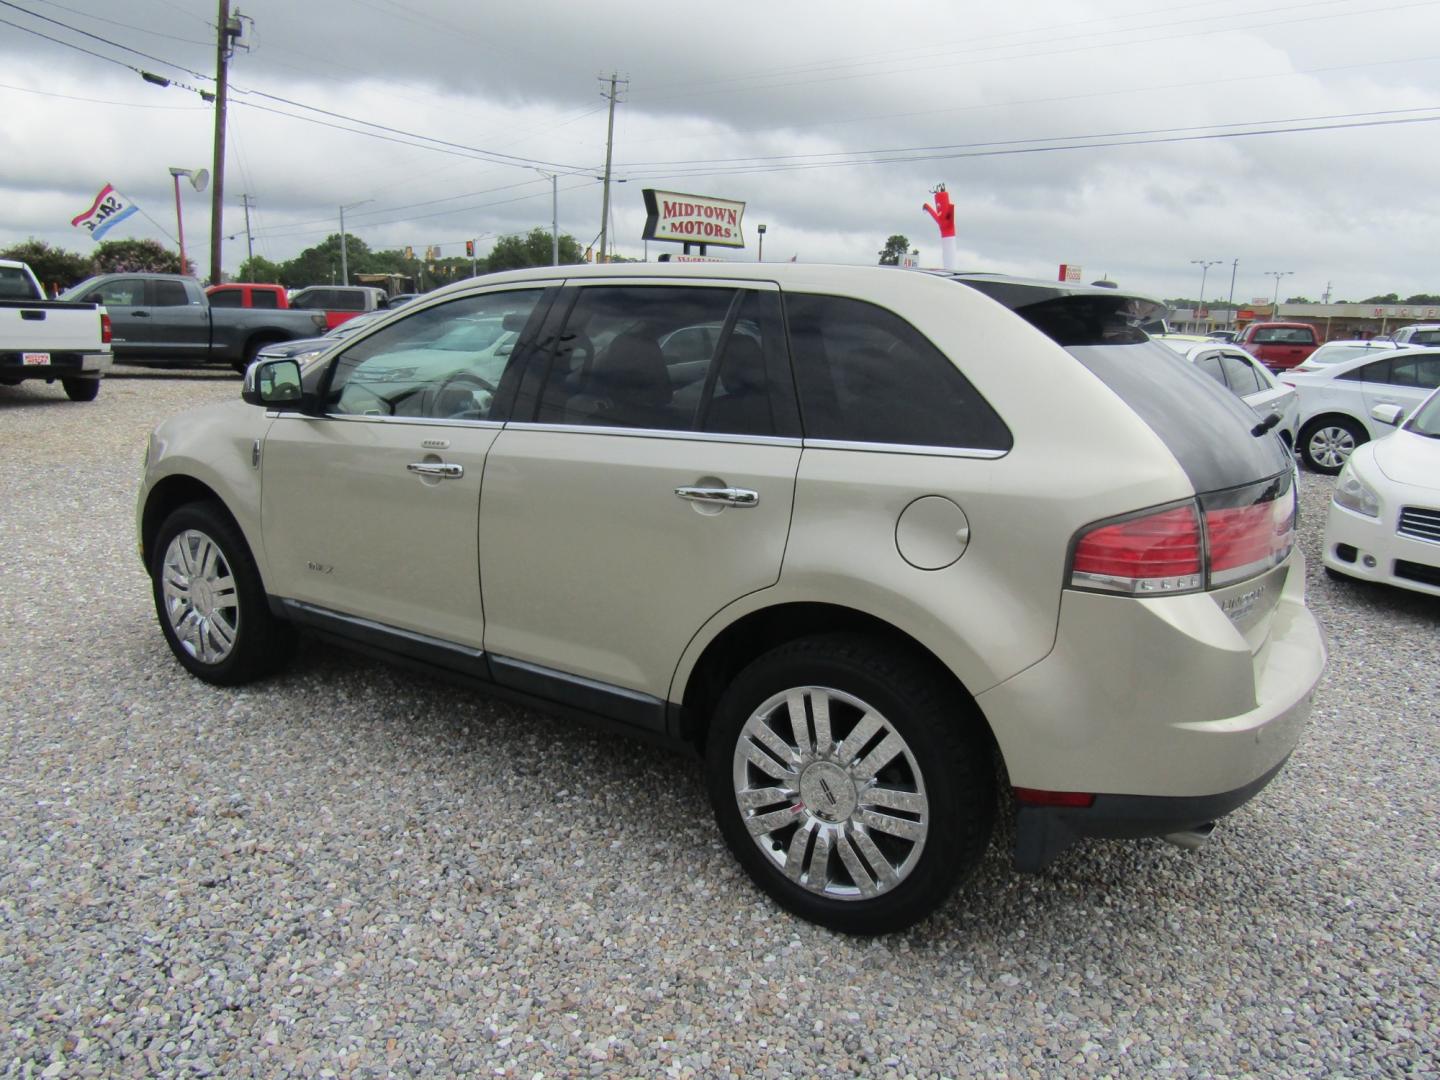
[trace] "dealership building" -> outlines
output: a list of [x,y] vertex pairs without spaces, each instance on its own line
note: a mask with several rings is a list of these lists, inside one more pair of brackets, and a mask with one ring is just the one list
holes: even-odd
[[1323,340],[1387,337],[1402,326],[1425,322],[1440,322],[1440,305],[1349,303],[1282,303],[1255,305],[1236,310],[1176,308],[1169,321],[1174,328],[1189,333],[1203,333],[1218,329],[1234,329],[1255,321],[1305,322],[1318,328]]

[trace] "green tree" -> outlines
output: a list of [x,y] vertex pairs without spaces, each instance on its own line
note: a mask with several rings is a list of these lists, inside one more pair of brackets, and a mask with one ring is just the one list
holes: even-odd
[[[321,284],[350,284],[341,280],[341,235],[335,232],[320,243],[303,251],[293,259],[281,264],[280,283],[292,288]],[[375,257],[367,244],[360,238],[347,234],[345,242],[346,268],[350,274],[361,272],[379,272],[371,265]]]
[[52,292],[62,291],[91,275],[93,271],[91,261],[84,256],[50,245],[45,242],[32,238],[0,252],[0,258],[25,262],[45,287]]
[[1404,304],[1421,305],[1440,305],[1440,295],[1424,293],[1411,295],[1404,300]]
[[241,263],[235,280],[244,282],[280,284],[282,265],[259,256],[255,256]]
[[[489,272],[529,267],[550,265],[552,260],[552,233],[543,227],[535,227],[525,236],[514,235],[504,236],[497,240],[483,263],[484,269]],[[559,238],[559,255],[561,265],[584,262],[583,252],[574,237],[563,233]]]
[[910,242],[906,236],[899,234],[894,234],[887,239],[883,248],[879,253],[879,264],[884,265],[898,266],[902,258],[910,253]]
[[147,239],[127,239],[99,243],[92,258],[95,273],[122,273],[145,272],[168,273],[195,273],[194,264],[187,261],[187,267],[182,270],[178,253],[171,251],[156,241]]
[[1398,295],[1393,292],[1387,294],[1372,296],[1361,301],[1361,303],[1368,304],[1395,304],[1399,302]]
[[1316,302],[1308,297],[1300,296],[1291,296],[1293,297],[1288,297],[1282,302],[1289,304],[1312,304]]

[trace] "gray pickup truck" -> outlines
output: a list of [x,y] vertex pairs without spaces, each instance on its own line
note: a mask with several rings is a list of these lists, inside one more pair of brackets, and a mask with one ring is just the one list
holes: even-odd
[[314,336],[325,331],[324,312],[210,307],[201,283],[189,276],[147,273],[119,273],[91,277],[67,291],[61,299],[104,304],[113,324],[112,350],[117,362],[163,365],[224,362],[243,373],[258,351],[268,345],[297,338]]

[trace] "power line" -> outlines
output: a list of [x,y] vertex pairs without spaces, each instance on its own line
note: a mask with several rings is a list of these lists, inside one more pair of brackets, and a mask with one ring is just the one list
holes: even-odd
[[92,20],[147,34],[152,36],[203,47],[209,47],[210,43],[163,33],[159,31],[140,27],[64,5],[54,0],[36,0],[50,6]]
[[827,158],[854,158],[860,155],[903,154],[1051,142],[1117,138],[1202,131],[1215,128],[1234,128],[1259,127],[1280,124],[1299,124],[1330,120],[1346,120],[1406,113],[1433,112],[1440,108],[1438,104],[1431,106],[1363,111],[1354,113],[1318,115],[1266,120],[1223,123],[1218,122],[1180,127],[1103,132],[1094,134],[1039,137],[986,142],[936,145],[808,154],[757,156],[711,159],[668,160],[626,163],[625,168],[670,166],[675,165],[722,165],[773,162],[818,162]]
[[20,12],[31,17],[60,27],[88,38],[154,62],[174,68],[200,79],[208,79],[209,76],[177,63],[160,58],[53,18],[30,10],[9,0],[0,0],[0,5]]
[[107,105],[118,107],[170,111],[208,111],[208,106],[174,106],[143,104],[69,95],[0,83],[0,89],[4,89],[79,102]]
[[700,177],[808,170],[849,166],[906,163],[1008,156],[1065,151],[1203,141],[1334,130],[1391,126],[1440,121],[1440,114],[1429,116],[1278,128],[1261,131],[1239,131],[1092,142],[1069,143],[1057,145],[970,151],[887,158],[865,158],[848,161],[795,163],[784,165],[726,168],[640,175],[630,179],[666,179],[680,177]]

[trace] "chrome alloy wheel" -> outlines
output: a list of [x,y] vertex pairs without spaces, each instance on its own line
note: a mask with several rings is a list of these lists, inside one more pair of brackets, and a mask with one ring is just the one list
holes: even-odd
[[1323,468],[1337,470],[1342,467],[1357,445],[1354,433],[1343,427],[1331,425],[1317,429],[1311,436],[1308,443],[1308,451],[1311,458]]
[[810,891],[838,900],[862,900],[887,892],[903,881],[918,863],[928,832],[930,811],[922,774],[906,741],[880,713],[856,697],[834,689],[804,685],[774,695],[753,712],[742,727],[733,756],[734,793],[745,827],[761,851],[793,882]]
[[178,533],[168,545],[163,559],[162,584],[165,612],[176,638],[188,654],[206,664],[222,663],[234,648],[239,627],[239,614],[237,588],[229,566],[219,546],[203,532],[190,529]]

